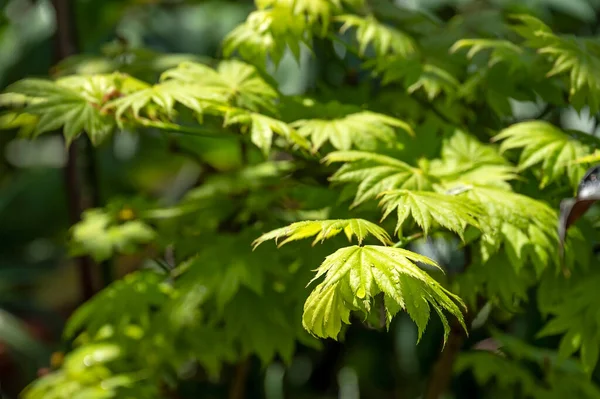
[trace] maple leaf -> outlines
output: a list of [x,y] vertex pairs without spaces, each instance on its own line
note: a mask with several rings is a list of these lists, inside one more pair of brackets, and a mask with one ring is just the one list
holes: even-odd
[[313,281],[323,276],[324,280],[312,291],[305,304],[303,319],[303,324],[308,331],[319,337],[325,338],[330,337],[336,339],[343,324],[349,324],[350,311],[360,310],[368,314],[373,296],[383,293],[388,327],[393,316],[400,310],[405,310],[417,325],[419,340],[430,318],[431,307],[437,313],[444,327],[444,341],[451,330],[443,311],[448,312],[457,318],[466,330],[460,306],[464,306],[459,298],[444,288],[413,262],[419,262],[438,267],[435,262],[426,257],[404,249],[376,246],[353,246],[343,248],[328,256],[318,269]]
[[255,248],[264,242],[273,239],[277,242],[280,238],[287,237],[284,241],[277,243],[279,247],[289,242],[314,236],[316,235],[313,245],[319,241],[323,241],[340,233],[343,232],[350,242],[355,235],[360,245],[367,236],[371,235],[384,244],[392,245],[391,239],[386,231],[377,225],[364,219],[347,219],[345,220],[325,220],[305,221],[294,223],[286,227],[274,230],[259,237],[253,244]]
[[395,142],[397,138],[395,129],[400,128],[410,135],[414,135],[412,127],[406,122],[386,115],[368,111],[362,111],[348,114],[342,117],[331,119],[302,119],[294,122],[290,125],[295,128],[302,137],[311,137],[313,151],[318,151],[328,140],[337,150],[350,150],[353,146],[362,149],[373,148],[378,141],[389,145]]
[[583,166],[574,162],[581,157],[589,153],[588,147],[546,121],[526,121],[509,126],[494,137],[494,141],[502,141],[500,148],[502,152],[513,149],[522,149],[519,161],[519,168],[522,170],[530,168],[535,165],[541,166],[542,178],[539,185],[542,188],[566,174],[575,187],[585,172]]
[[328,154],[323,160],[327,164],[338,162],[346,163],[330,178],[331,182],[342,183],[358,183],[358,188],[352,206],[357,206],[366,201],[377,197],[380,193],[394,189],[425,190],[432,187],[432,178],[420,169],[392,157],[369,152],[357,151],[337,151]]
[[383,208],[383,220],[392,212],[396,211],[398,219],[395,232],[399,231],[410,215],[423,230],[426,236],[431,228],[435,224],[455,232],[462,238],[465,229],[469,224],[476,227],[480,226],[480,220],[485,216],[481,207],[477,204],[456,196],[434,192],[405,190],[393,190],[380,193],[381,199],[380,204]]

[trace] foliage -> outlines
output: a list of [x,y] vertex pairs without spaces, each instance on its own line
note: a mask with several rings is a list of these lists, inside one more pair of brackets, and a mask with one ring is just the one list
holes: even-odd
[[[479,351],[473,351],[463,354],[457,362],[456,372],[459,373],[470,368],[474,370],[475,377],[482,384],[487,384],[494,379],[500,386],[508,388],[507,393],[520,392],[528,398],[557,398],[567,392],[577,392],[578,397],[587,398],[595,398],[600,397],[600,390],[593,384],[581,377],[585,374],[580,365],[571,361],[558,359],[553,352],[530,346],[502,334],[494,334],[501,346],[499,353]],[[531,369],[526,366],[527,361],[536,365],[536,371],[542,369],[543,379],[539,378]]]
[[[588,164],[598,161],[598,138],[560,125],[560,112],[587,108],[594,118],[600,109],[600,48],[595,38],[559,33],[531,13],[495,19],[495,24],[474,24],[469,11],[448,22],[382,2],[329,0],[256,0],[256,9],[223,40],[223,60],[189,60],[167,67],[154,79],[127,69],[105,73],[74,73],[48,79],[26,78],[9,85],[0,97],[0,125],[31,139],[61,131],[67,145],[76,146],[86,135],[98,151],[126,131],[147,139],[161,138],[161,151],[199,170],[182,190],[183,171],[164,199],[130,194],[129,203],[142,205],[127,208],[110,201],[87,210],[69,232],[71,256],[89,256],[98,262],[137,255],[141,267],[107,286],[73,313],[63,335],[70,349],[62,365],[30,385],[23,398],[152,397],[179,389],[191,364],[199,367],[212,383],[227,374],[227,367],[256,357],[264,368],[278,359],[289,365],[300,348],[320,348],[327,338],[344,341],[347,331],[376,320],[389,331],[400,314],[406,314],[417,329],[417,342],[430,334],[440,357],[460,349],[447,340],[472,332],[474,318],[487,302],[495,312],[484,324],[495,327],[518,320],[526,304],[551,317],[538,336],[562,335],[556,351],[497,334],[504,356],[474,351],[458,356],[457,372],[471,370],[478,384],[516,390],[528,397],[557,397],[568,391],[592,398],[600,396],[592,377],[600,355],[598,320],[593,294],[598,274],[586,267],[592,255],[592,235],[583,235],[580,223],[569,232],[564,263],[559,260],[557,200],[574,192]],[[285,94],[275,76],[289,53],[302,69],[309,52],[317,65],[312,84],[293,94]],[[457,266],[425,254],[417,244],[440,238],[465,260]],[[235,153],[236,163],[223,167],[206,155],[212,147]],[[540,105],[541,114],[521,119],[515,110],[515,100]],[[564,285],[563,303],[543,290]],[[311,248],[304,243],[284,244],[314,237]],[[539,303],[529,300],[537,290]],[[439,316],[430,323],[431,309]],[[277,245],[260,245],[273,239]]]

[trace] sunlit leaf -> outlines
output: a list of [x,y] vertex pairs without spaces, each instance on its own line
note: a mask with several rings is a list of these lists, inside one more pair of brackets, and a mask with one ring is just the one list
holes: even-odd
[[444,327],[444,335],[446,339],[450,330],[444,311],[448,312],[458,319],[464,328],[463,316],[460,307],[462,303],[458,297],[448,291],[417,266],[415,261],[437,266],[433,261],[423,256],[403,249],[377,246],[351,246],[339,250],[327,257],[318,269],[314,280],[324,276],[323,280],[313,291],[307,300],[304,309],[303,324],[308,331],[319,337],[336,339],[343,324],[349,324],[349,311],[369,311],[373,297],[380,293],[384,294],[388,326],[391,319],[399,310],[405,310],[417,325],[420,338],[426,326],[432,308],[438,314]]
[[385,230],[373,223],[363,219],[349,219],[345,220],[321,220],[297,222],[283,228],[277,229],[263,235],[253,242],[254,248],[266,241],[273,239],[277,242],[281,237],[286,239],[277,244],[280,246],[292,241],[316,236],[313,242],[313,245],[320,241],[321,242],[342,232],[346,235],[350,242],[354,236],[360,245],[366,239],[370,234],[382,243],[391,245],[392,243],[388,234]]

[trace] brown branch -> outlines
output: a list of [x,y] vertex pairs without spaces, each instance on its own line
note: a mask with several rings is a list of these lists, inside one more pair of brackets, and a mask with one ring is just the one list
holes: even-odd
[[71,0],[51,0],[55,10],[56,22],[56,29],[54,41],[55,51],[55,64],[71,56],[77,54],[78,48],[76,41],[76,30],[73,15],[73,10],[71,6]]
[[448,388],[451,382],[453,366],[459,354],[466,337],[465,333],[461,325],[455,320],[452,324],[448,340],[440,356],[434,365],[424,397],[424,399],[437,399],[441,398]]
[[[68,57],[77,53],[76,33],[73,15],[71,0],[52,0],[56,18],[56,30],[54,40],[54,62],[56,64]],[[69,222],[72,225],[78,222],[85,207],[83,200],[82,190],[83,184],[79,171],[79,150],[77,141],[69,145],[67,163],[64,170],[64,176],[68,201]],[[82,296],[84,301],[92,297],[94,290],[93,261],[88,257],[80,257],[75,260],[79,266],[80,274],[80,284],[82,291]]]
[[[466,338],[466,334],[458,319],[454,318],[451,323],[451,328],[448,339],[445,346],[436,362],[430,375],[429,381],[423,399],[440,399],[448,389],[452,380],[453,368],[455,362],[461,350]],[[465,267],[463,271],[466,271],[472,262],[472,248],[469,246],[465,246]],[[476,313],[473,309],[468,309],[465,318],[465,324],[468,328],[471,326],[473,318]]]
[[229,394],[229,399],[242,399],[246,397],[246,388],[247,380],[250,368],[250,357],[242,360],[236,365],[235,372]]
[[[68,159],[64,171],[67,198],[68,204],[69,221],[72,226],[79,221],[83,210],[82,197],[80,188],[81,184],[80,177],[78,171],[78,149],[75,142],[68,148]],[[85,301],[91,298],[95,292],[94,288],[93,261],[88,256],[82,256],[76,258],[80,273],[80,287],[82,291],[82,300]]]

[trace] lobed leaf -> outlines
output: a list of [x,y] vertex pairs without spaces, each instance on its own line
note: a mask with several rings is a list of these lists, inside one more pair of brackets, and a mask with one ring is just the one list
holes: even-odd
[[429,101],[432,101],[442,93],[451,98],[455,97],[460,90],[460,83],[452,74],[442,67],[431,63],[423,63],[419,58],[406,58],[402,56],[394,55],[383,56],[367,62],[367,66],[373,67],[375,72],[381,76],[383,85],[400,83],[404,86],[408,94],[413,94],[420,90],[424,91]]
[[337,16],[335,19],[343,23],[340,30],[342,34],[350,28],[356,28],[356,36],[359,46],[359,55],[364,55],[369,45],[372,45],[376,55],[380,57],[390,54],[399,55],[403,57],[411,56],[417,52],[417,46],[415,40],[407,34],[391,26],[386,25],[376,19],[372,16],[363,17],[352,14]]
[[323,242],[326,239],[343,232],[350,242],[355,235],[360,245],[369,235],[373,236],[383,244],[392,245],[391,239],[385,230],[373,223],[363,219],[347,219],[345,220],[321,220],[297,222],[283,228],[277,229],[263,235],[255,240],[253,244],[254,248],[266,241],[274,239],[276,242],[281,238],[288,237],[277,245],[280,247],[289,242],[314,236],[316,236],[313,242],[313,246],[319,241]]
[[125,253],[130,252],[136,249],[137,245],[147,243],[151,241],[155,238],[155,234],[154,230],[140,220],[127,221],[121,224],[114,224],[109,215],[99,209],[91,209],[84,212],[81,221],[73,226],[71,230],[72,237],[71,248],[71,253],[76,256],[85,254],[90,255],[97,261],[102,261],[110,258],[117,251]]
[[419,190],[424,190],[432,187],[432,178],[419,168],[415,168],[397,159],[387,156],[369,152],[357,151],[339,151],[328,154],[323,160],[326,164],[337,162],[346,163],[331,177],[331,181],[339,183],[358,183],[358,188],[352,206],[357,206],[366,201],[375,198],[383,192],[396,189]]
[[237,60],[221,61],[215,69],[199,63],[185,62],[175,68],[165,71],[161,76],[161,81],[175,81],[178,86],[192,88],[199,93],[212,93],[215,97],[235,106],[257,112],[264,111],[275,112],[275,102],[279,95],[275,89],[261,77],[257,69],[253,66]]
[[444,311],[448,312],[457,318],[465,330],[463,316],[459,306],[464,306],[459,298],[448,291],[417,266],[415,261],[438,267],[436,263],[427,257],[403,249],[377,246],[353,246],[343,248],[328,256],[318,269],[313,281],[323,276],[323,281],[314,289],[305,303],[303,319],[303,325],[310,332],[319,337],[336,339],[343,324],[349,324],[349,311],[359,310],[368,314],[374,296],[383,292],[388,326],[391,319],[399,310],[405,310],[417,325],[420,338],[427,324],[432,307],[440,317],[444,328],[444,336],[446,340],[450,330]]
[[267,9],[262,9],[251,12],[246,21],[229,33],[224,40],[223,47],[224,56],[231,56],[236,50],[243,58],[259,65],[265,65],[268,57],[278,66],[282,59],[286,49],[289,49],[298,61],[300,57],[300,43],[308,41],[310,35],[306,19],[300,18],[288,7],[276,7]]
[[362,149],[373,148],[378,141],[391,145],[396,141],[395,128],[399,128],[414,136],[413,128],[407,123],[387,115],[366,111],[349,114],[342,118],[328,120],[320,119],[304,119],[295,121],[291,124],[302,137],[311,137],[313,151],[317,151],[328,141],[338,150],[350,150],[353,146]]
[[470,59],[480,52],[486,50],[491,50],[490,58],[488,64],[489,67],[501,62],[508,62],[513,69],[516,66],[520,65],[520,61],[519,56],[523,53],[523,49],[515,44],[507,40],[495,39],[461,39],[454,43],[454,44],[449,51],[453,53],[465,48],[469,49],[466,55]]
[[306,20],[307,25],[317,31],[320,36],[325,36],[328,31],[329,25],[332,15],[341,9],[341,0],[305,0],[301,1],[293,0],[256,0],[258,9],[277,8],[283,8],[288,10],[298,18],[302,18]]
[[540,184],[542,188],[566,174],[575,188],[586,170],[575,161],[590,152],[587,146],[545,121],[528,121],[515,124],[503,130],[494,137],[494,141],[501,141],[501,151],[516,149],[522,149],[519,161],[519,169],[524,170],[536,165],[541,166],[542,178]]
[[225,126],[233,124],[241,124],[250,127],[250,137],[252,142],[262,151],[265,156],[269,154],[273,141],[273,136],[276,134],[283,137],[293,144],[301,148],[309,149],[309,142],[292,127],[284,122],[258,113],[235,110],[226,115]]
[[39,79],[25,79],[10,85],[0,99],[0,103],[19,109],[8,124],[2,124],[2,128],[10,128],[16,125],[28,125],[32,127],[25,130],[33,137],[62,128],[67,145],[82,133],[86,132],[94,144],[98,144],[114,130],[115,126],[114,120],[101,111],[105,96],[118,88],[115,75],[99,75],[90,77],[52,81]]
[[149,327],[151,313],[165,304],[174,294],[174,290],[165,281],[165,276],[149,270],[143,270],[131,273],[124,278],[116,281],[77,309],[70,317],[63,333],[66,338],[73,339],[83,330],[93,337],[97,334],[106,326],[122,330],[117,332],[125,335],[128,325],[137,325],[144,329]]
[[460,194],[480,206],[485,212],[487,225],[478,246],[483,262],[487,262],[503,245],[509,260],[516,270],[521,269],[528,261],[532,262],[538,275],[550,264],[557,264],[558,252],[558,237],[556,228],[558,221],[557,212],[545,203],[521,194],[492,187],[475,186]]
[[398,221],[395,229],[397,233],[410,215],[422,229],[426,236],[434,223],[456,233],[462,238],[467,225],[479,227],[484,216],[482,208],[477,204],[459,197],[451,195],[425,191],[397,190],[390,190],[380,194],[381,199],[380,204],[383,208],[383,220],[396,210]]
[[547,311],[554,317],[538,332],[538,337],[562,335],[559,347],[559,355],[561,359],[566,359],[578,351],[585,372],[591,374],[594,370],[600,356],[600,352],[598,327],[600,326],[600,315],[596,301],[595,291],[600,279],[599,273],[595,273],[586,279],[575,284],[561,294],[569,301],[561,301],[548,307]]
[[518,15],[513,18],[519,22],[513,29],[522,36],[527,39],[526,44],[535,49],[540,54],[550,59],[553,63],[551,70],[547,73],[548,77],[560,75],[568,77],[570,87],[569,91],[571,104],[578,110],[588,105],[592,115],[600,110],[600,61],[600,44],[595,38],[577,37],[570,35],[555,35],[550,28],[537,18],[527,15]]
[[509,164],[505,158],[501,155],[497,148],[490,145],[485,145],[472,135],[460,130],[456,130],[453,135],[443,140],[440,159],[435,159],[430,162],[429,173],[438,178],[443,186],[452,187],[458,184],[482,186],[492,186],[510,190],[509,180],[517,179],[516,168]]

